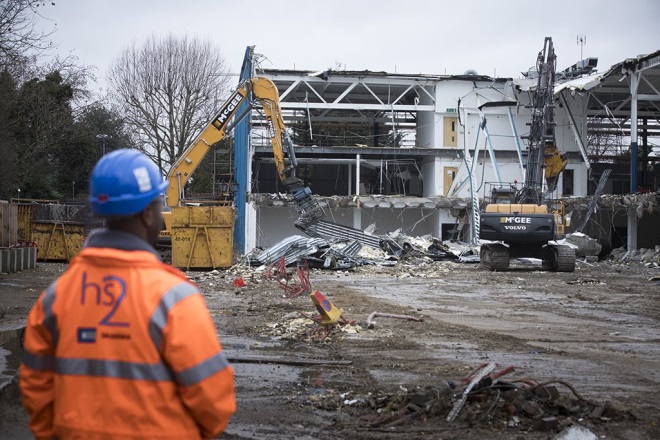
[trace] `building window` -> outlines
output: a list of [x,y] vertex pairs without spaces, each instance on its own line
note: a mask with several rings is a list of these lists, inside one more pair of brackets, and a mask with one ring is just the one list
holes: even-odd
[[565,169],[562,174],[563,174],[563,195],[568,196],[574,195],[574,170],[570,169]]

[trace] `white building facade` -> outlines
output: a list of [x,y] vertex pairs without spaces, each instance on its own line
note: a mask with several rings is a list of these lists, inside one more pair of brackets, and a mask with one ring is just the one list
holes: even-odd
[[[271,70],[256,73],[269,78],[278,86],[285,123],[291,132],[299,161],[299,175],[325,205],[327,220],[362,229],[370,227],[379,235],[399,230],[405,234],[419,236],[428,234],[443,239],[470,240],[470,212],[488,196],[489,184],[506,185],[524,182],[525,158],[531,113],[525,106],[530,102],[535,80],[495,78],[473,74],[453,76],[405,75],[380,72],[354,72],[336,71],[316,72]],[[267,247],[290,235],[301,233],[292,227],[297,215],[286,199],[268,195],[279,191],[272,170],[272,151],[260,132],[265,126],[259,112],[254,112],[250,145],[252,153],[251,179],[253,183],[247,211],[246,248]],[[558,149],[566,154],[568,165],[551,197],[587,196],[588,159],[585,151],[587,125],[584,98],[566,88],[556,93],[555,132]]]

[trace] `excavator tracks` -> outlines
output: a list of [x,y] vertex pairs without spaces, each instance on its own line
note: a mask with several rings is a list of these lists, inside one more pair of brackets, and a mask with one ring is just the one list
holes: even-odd
[[576,258],[575,254],[575,250],[569,246],[563,245],[558,246],[554,247],[554,259],[553,270],[559,272],[573,272],[575,269],[575,262]]
[[482,245],[480,255],[481,264],[488,270],[495,271],[503,271],[509,269],[510,255],[509,251],[506,246],[499,244],[493,245]]
[[576,258],[574,249],[569,246],[563,245],[555,245],[548,248],[548,258],[543,260],[543,267],[547,270],[557,272],[573,272],[575,269],[575,262]]

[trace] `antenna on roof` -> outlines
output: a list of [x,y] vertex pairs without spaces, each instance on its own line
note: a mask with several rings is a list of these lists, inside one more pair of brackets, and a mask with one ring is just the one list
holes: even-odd
[[581,49],[580,59],[582,60],[583,58],[583,48],[587,41],[586,36],[587,35],[583,35],[581,36],[577,36],[577,44],[580,45]]

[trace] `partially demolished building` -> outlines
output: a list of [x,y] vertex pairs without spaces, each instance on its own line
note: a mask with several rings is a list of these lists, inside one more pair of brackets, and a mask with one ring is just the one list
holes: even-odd
[[[461,75],[406,75],[381,72],[332,70],[320,71],[263,70],[256,73],[269,78],[278,86],[285,121],[295,144],[299,175],[325,205],[327,220],[381,234],[401,229],[407,234],[470,241],[471,214],[489,195],[489,184],[508,185],[523,181],[528,126],[531,116],[528,106],[534,85],[533,72],[523,79],[495,78],[468,71]],[[555,115],[557,144],[569,162],[552,197],[564,199],[575,227],[588,217],[584,230],[616,246],[630,241],[631,228],[634,235],[633,247],[660,244],[660,238],[645,226],[658,220],[656,149],[660,135],[660,51],[619,63],[603,73],[580,75],[591,69],[568,69],[558,76]],[[249,148],[247,204],[237,207],[245,219],[244,236],[245,253],[256,247],[269,247],[283,238],[300,233],[293,226],[297,215],[286,195],[280,194],[264,119],[256,109],[252,114]],[[647,193],[626,199],[636,201],[631,205],[612,201],[612,196],[603,196],[609,203],[590,203],[604,169],[617,169],[605,184],[603,194],[636,192],[629,189],[639,187]],[[633,174],[620,171],[632,143],[641,153]],[[601,207],[606,214],[591,215]]]

